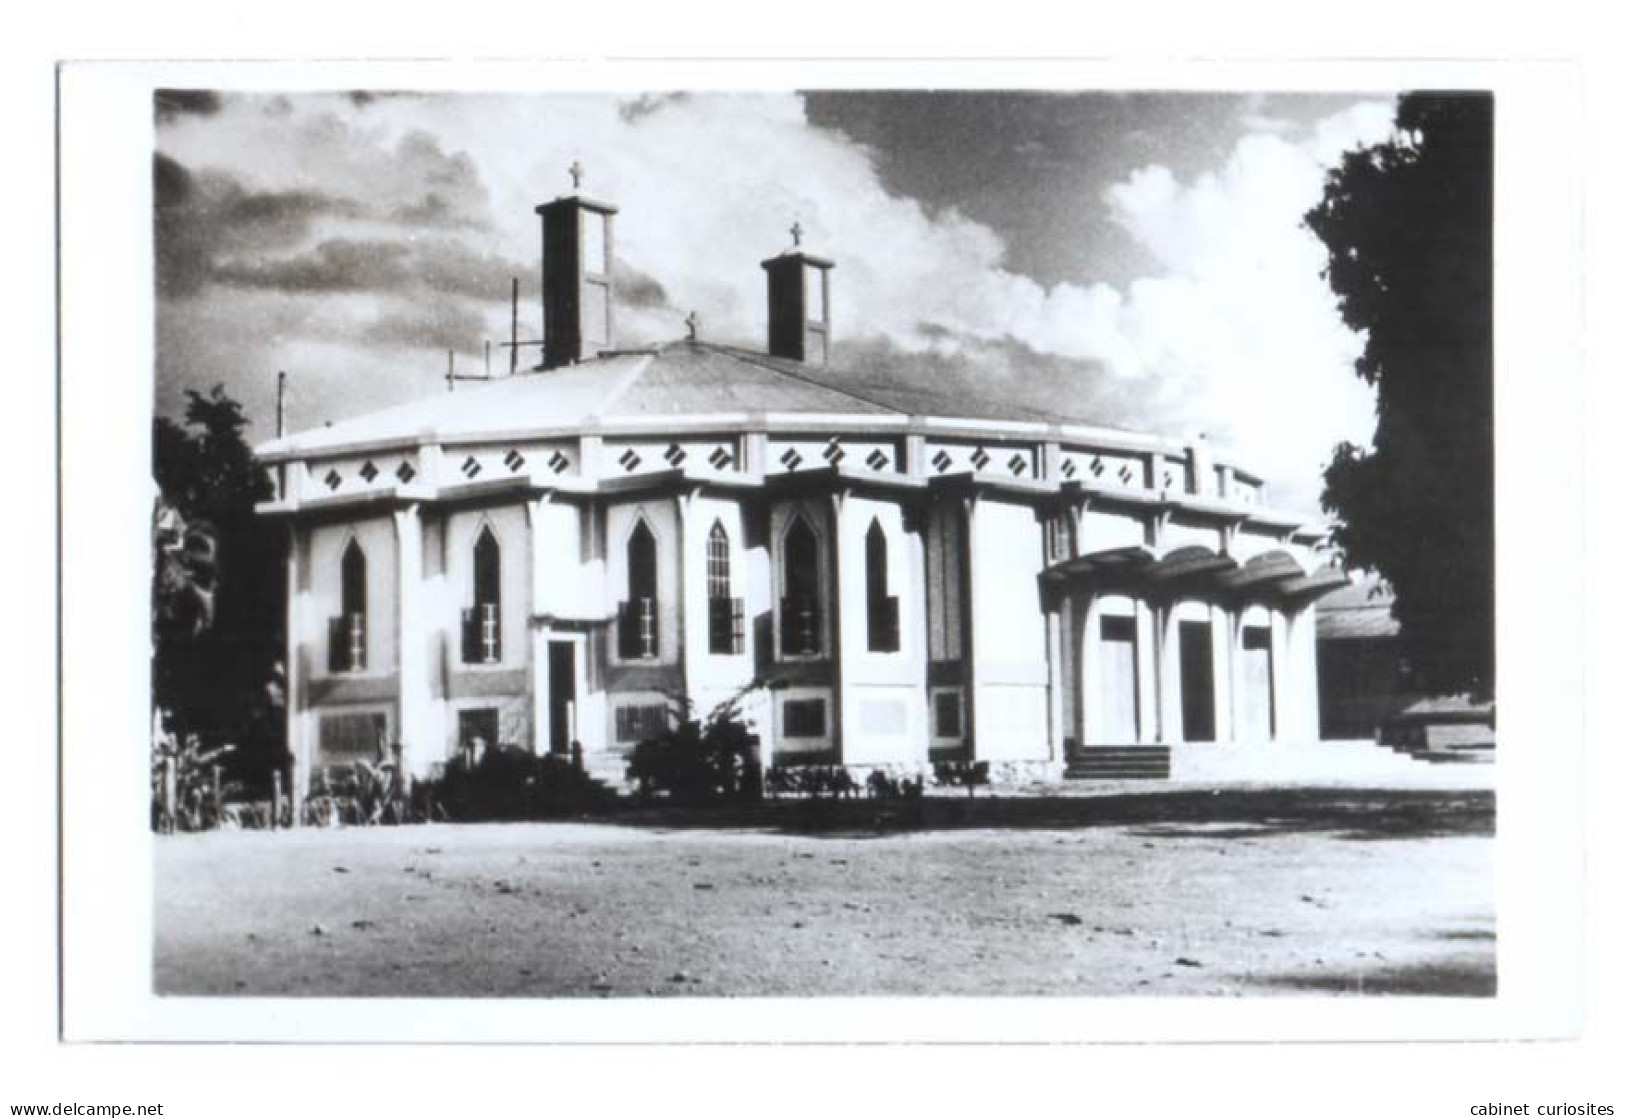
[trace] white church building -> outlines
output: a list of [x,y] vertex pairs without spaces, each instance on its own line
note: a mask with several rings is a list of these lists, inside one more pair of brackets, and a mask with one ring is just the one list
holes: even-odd
[[920,768],[940,760],[986,760],[997,770],[1036,775],[1174,775],[1217,757],[1313,750],[1318,731],[1315,600],[1347,580],[1322,564],[1326,529],[1269,505],[1261,478],[1205,445],[1090,425],[1087,399],[1068,409],[934,390],[929,381],[837,372],[835,264],[796,247],[763,262],[770,325],[765,352],[688,338],[645,349],[616,348],[615,207],[575,193],[540,206],[545,331],[540,367],[277,439],[258,449],[277,485],[262,511],[288,525],[288,735],[300,788],[319,767],[374,756],[380,742],[399,742],[410,770],[424,777],[474,738],[559,754],[576,742],[595,773],[618,771],[634,744],[666,727],[672,696],[688,696],[701,714],[755,680],[771,681],[747,701],[766,763]]

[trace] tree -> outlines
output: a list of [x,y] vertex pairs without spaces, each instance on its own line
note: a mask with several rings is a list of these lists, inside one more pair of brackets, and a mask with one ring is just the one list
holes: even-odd
[[171,729],[181,736],[194,732],[211,744],[235,743],[231,761],[244,783],[264,782],[284,753],[278,660],[283,644],[282,542],[276,528],[254,513],[255,504],[272,496],[271,483],[242,436],[248,423],[240,405],[217,386],[207,396],[190,390],[182,424],[160,416],[154,423],[154,476],[160,495],[155,509],[153,593],[154,704],[171,712]]
[[1495,681],[1492,318],[1493,102],[1488,94],[1407,94],[1400,98],[1393,139],[1349,154],[1329,174],[1322,200],[1305,219],[1330,252],[1326,274],[1348,326],[1367,335],[1356,373],[1377,387],[1378,423],[1370,449],[1341,444],[1324,472],[1323,508],[1338,519],[1332,536],[1351,566],[1375,569],[1393,586],[1402,652],[1420,683],[1434,692],[1471,691],[1483,698],[1492,694]]

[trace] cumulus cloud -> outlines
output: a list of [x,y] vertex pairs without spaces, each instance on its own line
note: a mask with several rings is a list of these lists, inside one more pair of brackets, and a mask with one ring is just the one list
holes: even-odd
[[[789,247],[792,220],[808,230],[808,248],[837,258],[832,306],[840,362],[878,383],[890,375],[956,394],[1020,398],[1045,411],[1178,435],[1204,431],[1234,445],[1298,504],[1312,503],[1319,466],[1339,439],[1369,435],[1372,400],[1349,368],[1361,341],[1344,328],[1320,273],[1325,253],[1300,220],[1317,199],[1325,169],[1347,148],[1383,137],[1391,124],[1391,102],[1363,104],[1304,128],[1261,116],[1217,168],[1185,180],[1159,162],[1129,169],[1104,196],[1078,196],[1078,207],[1107,207],[1148,261],[1143,278],[1122,285],[1077,281],[1044,285],[1009,268],[1000,232],[955,210],[928,209],[887,189],[873,153],[837,131],[812,125],[797,95],[302,95],[280,99],[227,94],[210,115],[178,114],[159,133],[161,172],[176,180],[159,192],[160,291],[176,297],[205,288],[266,297],[234,300],[241,314],[282,316],[262,337],[260,367],[307,360],[306,383],[347,382],[331,398],[373,402],[442,369],[445,347],[476,354],[484,338],[505,338],[510,276],[522,278],[524,334],[537,332],[535,204],[569,188],[563,169],[579,158],[588,171],[582,190],[620,205],[616,226],[623,341],[631,345],[680,336],[685,313],[699,311],[707,338],[759,347],[766,334],[761,259]],[[290,324],[289,300],[334,297],[320,323]],[[390,383],[357,391],[355,381],[373,375]],[[194,341],[212,319],[194,313]]]

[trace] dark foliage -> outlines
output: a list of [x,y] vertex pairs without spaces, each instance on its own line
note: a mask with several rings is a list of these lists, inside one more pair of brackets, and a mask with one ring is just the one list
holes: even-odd
[[640,797],[646,800],[660,794],[683,804],[761,799],[763,784],[759,737],[740,713],[740,702],[754,685],[712,711],[703,721],[692,717],[692,703],[680,701],[680,716],[674,729],[662,737],[637,743],[627,768],[627,778],[637,783]]
[[577,813],[611,805],[615,794],[596,782],[565,757],[548,754],[538,755],[520,747],[488,747],[476,762],[462,754],[447,764],[444,775],[434,781],[419,781],[416,788],[417,814],[429,819],[468,822],[537,819]]
[[802,795],[814,798],[853,798],[859,793],[860,785],[845,766],[822,764],[797,764],[793,765],[775,765],[766,770],[765,783],[767,791],[776,798],[785,795]]
[[1484,698],[1493,693],[1495,673],[1492,338],[1493,99],[1479,94],[1408,94],[1400,99],[1395,140],[1350,154],[1329,175],[1323,200],[1305,219],[1330,252],[1326,274],[1349,326],[1368,335],[1357,372],[1378,388],[1378,426],[1370,450],[1342,444],[1325,471],[1324,509],[1341,519],[1333,535],[1350,566],[1375,569],[1393,585],[1403,654],[1421,684],[1434,692],[1471,691]]
[[975,788],[989,784],[990,768],[988,761],[978,762],[939,762],[932,767],[937,784],[948,786],[961,786],[965,788],[968,796],[974,798]]
[[155,420],[153,471],[163,509],[172,510],[191,540],[181,557],[207,561],[207,611],[193,603],[187,566],[155,561],[153,593],[154,704],[171,712],[170,726],[178,735],[198,734],[206,744],[235,743],[228,764],[254,794],[267,795],[271,770],[285,762],[282,683],[279,662],[283,644],[285,588],[282,568],[285,546],[278,527],[253,513],[255,504],[272,496],[272,485],[242,436],[247,421],[239,404],[217,386],[207,395],[189,391],[184,424],[161,417]]

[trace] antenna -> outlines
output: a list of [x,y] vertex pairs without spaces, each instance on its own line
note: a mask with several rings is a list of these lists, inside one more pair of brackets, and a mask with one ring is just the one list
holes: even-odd
[[511,286],[510,338],[507,342],[501,343],[501,347],[509,349],[509,376],[518,373],[519,349],[529,347],[543,347],[546,340],[534,339],[521,339],[518,335],[519,295],[519,277],[512,277]]
[[519,279],[515,275],[511,280],[510,355],[510,366],[509,375],[513,375],[517,372],[518,350]]
[[287,373],[279,370],[277,378],[275,424],[276,437],[280,439],[284,435],[285,425],[285,401]]

